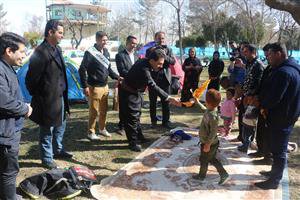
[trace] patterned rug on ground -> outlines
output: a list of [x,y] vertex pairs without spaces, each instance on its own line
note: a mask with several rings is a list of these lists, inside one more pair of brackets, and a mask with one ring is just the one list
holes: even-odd
[[224,185],[218,186],[219,176],[215,168],[210,165],[208,171],[207,176],[204,182],[197,181],[191,177],[199,172],[199,154],[198,138],[196,132],[190,129],[190,134],[193,135],[192,139],[177,143],[170,140],[168,136],[164,136],[155,142],[132,161],[119,170],[116,174],[101,181],[101,184],[92,186],[91,191],[94,198],[101,200],[139,200],[171,200],[218,199],[228,199],[232,200],[237,199],[242,200],[251,199],[283,199],[282,185],[276,190],[261,190],[253,185],[255,182],[265,180],[258,172],[264,170],[270,170],[270,166],[264,165],[253,165],[253,158],[248,157],[245,153],[240,152],[235,149],[239,143],[229,142],[229,139],[220,138],[220,148],[217,156],[224,166],[227,171],[230,175],[230,179]]

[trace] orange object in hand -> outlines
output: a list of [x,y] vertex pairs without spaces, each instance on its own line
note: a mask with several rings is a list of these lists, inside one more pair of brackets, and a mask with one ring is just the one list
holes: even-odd
[[208,86],[209,82],[210,84],[210,79],[207,80],[198,88],[193,92],[193,97],[197,99],[199,99],[204,92]]
[[184,107],[189,107],[193,106],[194,102],[188,101],[186,102],[182,102],[182,105],[186,106]]

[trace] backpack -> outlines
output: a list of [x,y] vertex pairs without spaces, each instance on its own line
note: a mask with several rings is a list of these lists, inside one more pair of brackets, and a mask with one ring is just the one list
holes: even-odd
[[44,196],[50,199],[69,199],[73,198],[81,193],[82,191],[87,192],[93,184],[97,181],[96,176],[93,171],[85,167],[80,166],[76,167],[71,167],[68,169],[54,169],[38,174],[32,176],[25,179],[21,182],[19,186],[22,191],[32,199],[37,199]]

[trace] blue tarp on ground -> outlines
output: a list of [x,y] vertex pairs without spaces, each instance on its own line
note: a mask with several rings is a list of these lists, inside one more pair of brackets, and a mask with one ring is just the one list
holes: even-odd
[[[82,102],[86,101],[85,97],[82,91],[81,85],[80,84],[80,80],[76,64],[77,63],[73,62],[70,58],[65,57],[64,58],[66,65],[66,70],[68,85],[68,97],[70,101],[75,102]],[[31,101],[31,97],[26,87],[25,83],[25,79],[28,69],[29,61],[26,61],[22,67],[17,71],[17,75],[20,85],[25,101],[29,103]]]

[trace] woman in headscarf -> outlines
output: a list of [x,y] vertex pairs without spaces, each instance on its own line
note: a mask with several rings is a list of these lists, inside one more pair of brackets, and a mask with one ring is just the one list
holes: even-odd
[[213,60],[210,62],[208,70],[209,77],[211,80],[208,86],[207,90],[212,89],[212,88],[218,90],[220,89],[220,77],[223,72],[224,68],[224,63],[220,58],[220,53],[217,51],[216,50],[213,54]]
[[185,60],[182,66],[182,68],[185,73],[183,88],[181,92],[181,102],[184,102],[189,101],[190,98],[192,98],[192,94],[191,90],[193,91],[198,87],[198,83],[200,74],[202,71],[202,66],[200,61],[196,56],[196,49],[193,47],[189,49],[189,57],[186,59]]

